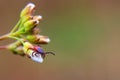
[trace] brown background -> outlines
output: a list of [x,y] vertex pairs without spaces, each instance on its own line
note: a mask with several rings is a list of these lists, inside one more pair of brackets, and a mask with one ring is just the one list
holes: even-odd
[[[118,0],[30,0],[32,1],[26,0],[0,0],[0,35],[2,35],[8,33],[13,27],[17,22],[19,18],[19,14],[22,9],[27,3],[32,2],[36,4],[36,13],[34,14],[40,14],[44,17],[39,26],[40,26],[42,32],[41,34],[49,36],[51,39],[51,43],[45,46],[43,46],[44,50],[48,51],[52,51],[56,53],[56,56],[52,56],[50,55],[46,57],[43,64],[41,64],[34,62],[27,58],[22,58],[24,57],[13,55],[11,51],[5,50],[1,50],[0,53],[0,80],[120,80],[120,1]],[[1,45],[7,44],[14,41],[10,39],[7,40],[3,41],[0,42],[0,46]]]

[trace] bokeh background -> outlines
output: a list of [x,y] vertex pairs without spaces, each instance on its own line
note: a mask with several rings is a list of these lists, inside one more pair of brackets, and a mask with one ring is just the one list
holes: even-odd
[[[45,58],[44,63],[40,64],[33,61],[27,58],[24,58],[20,56],[14,55],[10,51],[6,50],[1,50],[0,53],[0,80],[120,80],[120,1],[118,0],[29,0],[0,0],[0,35],[2,35],[8,33],[13,27],[17,22],[19,18],[19,14],[22,9],[27,3],[32,2],[37,5],[36,9],[36,13],[34,14],[40,14],[43,16],[43,20],[40,22],[39,26],[41,29],[41,34],[49,36],[51,38],[51,42],[47,45],[43,45],[44,50],[47,51],[52,51],[57,54],[56,55],[56,56],[49,55]],[[9,39],[0,42],[0,45],[4,45],[9,43],[13,41],[14,40]]]

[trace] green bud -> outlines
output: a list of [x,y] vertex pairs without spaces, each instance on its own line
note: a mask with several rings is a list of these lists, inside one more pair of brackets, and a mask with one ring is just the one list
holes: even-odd
[[20,36],[22,34],[27,34],[32,33],[32,31],[36,25],[37,25],[39,21],[32,20],[28,20],[30,21],[25,22],[23,26],[24,27],[22,27],[17,31],[16,32],[11,34],[13,36]]
[[28,34],[32,33],[33,29],[36,27],[39,22],[40,21],[30,20],[26,22],[25,22],[22,27],[15,32],[11,34],[11,36],[15,36],[18,37],[22,34],[23,35],[24,34]]
[[11,50],[14,54],[23,55],[24,55],[23,49],[22,45],[20,41],[17,41],[7,46],[7,49]]
[[33,3],[29,3],[29,5],[28,3],[26,7],[25,5],[25,7],[21,12],[20,17],[26,16],[27,15],[31,15],[33,12],[35,8],[35,5]]
[[12,49],[11,50],[16,48],[17,47],[22,45],[20,41],[15,41],[17,42],[11,43],[8,47],[8,49]]
[[26,15],[28,16],[23,16],[21,19],[21,24],[20,22],[19,28],[23,27],[23,24],[29,20],[32,20],[33,16],[32,16]]
[[13,51],[14,54],[18,54],[19,55],[24,56],[25,54],[23,50],[23,46],[20,46],[18,47],[14,50]]
[[31,30],[36,26],[38,26],[36,25],[40,22],[37,20],[30,20],[24,23],[25,32],[29,32]]
[[25,16],[20,19],[22,19],[21,24],[19,28],[19,33],[23,34],[26,33],[31,33],[31,30],[32,32],[35,27],[36,26],[40,23],[38,22],[43,18],[40,16],[33,16],[35,17],[31,16]]

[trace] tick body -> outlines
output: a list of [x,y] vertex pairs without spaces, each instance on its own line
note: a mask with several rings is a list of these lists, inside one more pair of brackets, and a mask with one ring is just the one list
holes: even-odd
[[46,54],[40,46],[35,46],[34,49],[38,54],[41,54],[44,59],[45,55]]

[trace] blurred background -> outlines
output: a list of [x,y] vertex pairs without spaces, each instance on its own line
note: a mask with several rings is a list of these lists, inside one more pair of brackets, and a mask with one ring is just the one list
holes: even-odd
[[[44,63],[40,64],[33,61],[27,58],[21,57],[22,56],[13,55],[11,51],[5,50],[1,50],[0,53],[0,79],[3,80],[120,80],[120,75],[119,77],[120,71],[120,35],[120,1],[118,0],[29,0],[0,0],[0,35],[6,34],[7,33],[12,29],[19,19],[19,15],[20,11],[24,8],[27,3],[32,2],[37,5],[35,15],[39,14],[43,16],[43,20],[40,22],[39,27],[40,27],[42,32],[41,33],[42,35],[46,35],[50,37],[51,41],[48,45],[43,45],[43,49],[46,51],[52,51],[57,54],[56,55],[56,56],[49,55],[45,58]],[[9,39],[0,42],[0,45],[4,45],[9,43],[13,41],[14,40]]]

